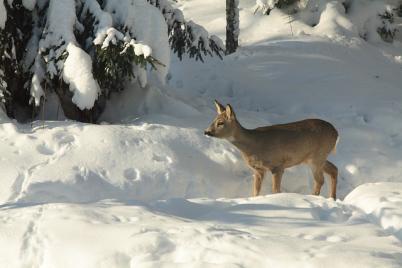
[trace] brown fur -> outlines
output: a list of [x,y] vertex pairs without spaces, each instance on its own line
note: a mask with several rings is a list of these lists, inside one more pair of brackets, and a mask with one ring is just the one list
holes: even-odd
[[330,197],[336,199],[336,193],[337,175],[338,171],[335,165],[327,160],[328,155],[335,150],[338,137],[338,132],[331,123],[318,119],[308,119],[291,123],[261,127],[254,129],[244,129],[237,120],[234,111],[230,105],[224,106],[215,101],[218,114],[210,126],[205,130],[205,134],[211,136],[228,140],[241,151],[243,157],[248,166],[252,169],[253,173],[254,183],[253,192],[254,196],[259,195],[261,188],[261,184],[267,171],[271,172],[273,176],[272,181],[272,192],[276,193],[280,192],[281,179],[285,169],[297,165],[304,163],[310,166],[313,173],[315,183],[314,185],[313,194],[318,195],[324,182],[324,172],[331,177]]

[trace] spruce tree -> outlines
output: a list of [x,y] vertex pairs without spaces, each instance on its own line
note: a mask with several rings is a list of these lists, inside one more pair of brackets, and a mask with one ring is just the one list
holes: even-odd
[[182,60],[183,55],[187,55],[191,58],[194,58],[203,62],[204,60],[203,56],[211,56],[216,55],[222,59],[222,57],[224,46],[221,40],[215,35],[209,35],[205,28],[191,21],[186,21],[182,12],[178,9],[173,7],[169,0],[146,0],[151,4],[161,10],[162,13],[166,21],[168,27],[169,43],[174,53]]
[[30,102],[30,95],[28,82],[31,77],[25,60],[26,52],[25,48],[30,38],[31,34],[32,14],[22,4],[21,0],[4,1],[4,8],[7,14],[4,28],[0,30],[0,40],[1,44],[0,49],[1,56],[0,61],[0,78],[1,98],[8,116],[23,121],[31,114],[35,111],[33,106]]
[[[149,3],[139,0],[46,0],[34,1],[14,0],[5,2],[0,7],[0,98],[9,117],[24,121],[31,119],[37,115],[39,109],[47,100],[50,95],[55,94],[65,114],[68,118],[86,122],[96,122],[104,109],[111,94],[123,91],[129,81],[137,81],[142,88],[148,84],[148,73],[153,72],[163,81],[168,71],[170,59],[170,47],[181,58],[186,54],[202,61],[205,55],[217,55],[221,57],[223,46],[218,37],[210,36],[204,28],[192,22],[186,22],[181,11],[172,7],[168,0],[148,0]],[[6,15],[6,20],[2,22],[2,14]]]

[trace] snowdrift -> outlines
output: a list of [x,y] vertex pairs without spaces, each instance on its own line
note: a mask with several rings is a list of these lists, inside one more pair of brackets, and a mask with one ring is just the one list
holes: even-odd
[[[39,205],[13,205],[0,207],[0,247],[2,251],[0,262],[1,267],[74,267],[78,268],[101,267],[284,267],[300,266],[307,267],[400,267],[402,260],[400,241],[387,230],[382,229],[372,218],[348,203],[336,202],[319,197],[296,194],[279,194],[255,198],[229,199],[173,199],[148,203],[130,202],[120,202],[108,200],[88,204],[54,203]],[[366,209],[374,196],[385,200],[391,192],[394,199],[375,205],[370,207],[376,211],[393,205],[394,223],[401,222],[402,208],[394,202],[401,202],[402,190],[401,184],[361,186],[346,199],[357,206],[360,201]]]
[[[158,83],[143,89],[130,84],[121,97],[113,97],[102,118],[103,125],[90,125],[71,122],[35,122],[31,125],[19,125],[5,120],[1,126],[3,142],[1,146],[4,160],[0,164],[3,172],[0,202],[92,202],[108,198],[124,200],[155,200],[176,197],[186,198],[207,197],[246,197],[251,195],[251,175],[237,151],[228,142],[204,137],[202,133],[214,116],[213,99],[232,104],[242,125],[252,128],[263,125],[281,123],[314,117],[325,119],[334,124],[341,135],[337,155],[330,158],[339,168],[338,195],[341,199],[357,186],[366,182],[389,181],[401,182],[402,174],[401,148],[402,143],[400,118],[402,114],[401,67],[400,43],[368,42],[355,35],[341,35],[336,26],[321,29],[318,34],[299,18],[293,29],[305,31],[293,36],[282,30],[282,35],[267,29],[282,28],[285,23],[279,9],[269,16],[253,15],[253,1],[246,1],[241,5],[243,47],[223,60],[213,59],[203,64],[186,59],[179,63],[177,58],[172,58],[168,84],[161,89]],[[186,1],[181,4],[185,14],[195,21],[204,23],[212,33],[219,34],[222,26],[219,20],[206,22],[203,14],[207,13],[222,19],[224,2],[217,4],[216,11],[208,1]],[[286,171],[283,180],[283,192],[311,193],[312,177],[307,167],[296,167]],[[320,18],[321,26],[335,21],[323,10]],[[263,194],[270,193],[270,178],[268,175],[263,185]],[[249,31],[258,31],[258,38]],[[48,109],[49,116],[56,112]]]

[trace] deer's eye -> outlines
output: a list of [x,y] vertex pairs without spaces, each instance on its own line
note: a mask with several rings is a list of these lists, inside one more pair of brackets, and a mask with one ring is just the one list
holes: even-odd
[[223,121],[219,121],[218,123],[217,121],[217,126],[220,127],[224,125],[224,122]]

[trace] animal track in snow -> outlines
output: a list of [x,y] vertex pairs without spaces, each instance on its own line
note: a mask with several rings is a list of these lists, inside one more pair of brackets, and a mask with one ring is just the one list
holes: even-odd
[[22,244],[20,250],[20,255],[22,262],[22,267],[31,268],[38,268],[42,267],[43,262],[44,258],[44,248],[45,244],[44,241],[44,237],[40,230],[40,223],[43,216],[43,206],[41,206],[36,213],[34,213],[33,217],[26,230],[23,235]]
[[113,220],[113,222],[120,223],[132,223],[140,221],[138,217],[127,217],[123,216],[111,215],[111,216]]
[[11,201],[15,200],[20,194],[23,186],[23,184],[25,180],[28,175],[28,171],[24,171],[23,173],[19,173],[14,182],[12,186],[12,193],[13,193],[9,198],[8,200]]
[[55,152],[48,144],[44,143],[39,145],[36,148],[39,153],[45,155],[53,155]]
[[172,164],[172,159],[168,156],[163,156],[155,154],[153,154],[152,160],[156,161],[157,162],[166,162],[170,164],[171,162]]
[[300,234],[295,237],[307,240],[322,241],[332,242],[334,243],[341,242],[345,242],[349,240],[348,238],[343,235],[328,234],[328,233],[326,234],[320,234],[316,235],[310,234]]
[[132,144],[138,145],[142,145],[140,144],[145,143],[147,142],[145,140],[141,138],[136,138],[138,139],[132,139],[131,143],[132,141]]
[[63,131],[60,131],[53,134],[53,138],[58,142],[61,144],[71,144],[75,142],[76,142],[76,137],[74,135],[68,134]]
[[316,258],[321,258],[326,256],[326,255],[322,253],[323,249],[323,247],[314,246],[309,248],[305,250],[304,251],[305,255],[302,257],[306,260]]
[[15,202],[19,200],[23,197],[27,190],[30,184],[30,180],[33,175],[35,171],[43,167],[56,162],[65,155],[67,151],[71,149],[75,142],[75,136],[67,134],[66,136],[64,132],[59,132],[53,135],[61,143],[56,146],[51,146],[47,143],[44,142],[36,147],[37,151],[41,154],[46,157],[43,161],[34,164],[28,168],[23,168],[24,172],[19,174],[16,178],[14,182],[12,187],[13,191],[8,200],[10,202]]
[[135,168],[129,168],[124,170],[124,177],[128,180],[136,181],[141,179],[141,174],[139,170]]

